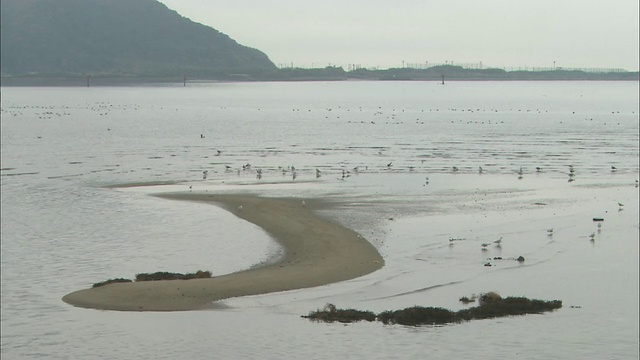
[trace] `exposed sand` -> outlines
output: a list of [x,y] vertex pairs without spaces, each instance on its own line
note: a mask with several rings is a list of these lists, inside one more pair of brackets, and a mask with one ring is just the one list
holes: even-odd
[[[228,298],[312,287],[352,279],[370,273],[384,266],[384,260],[373,246],[358,234],[349,229],[321,218],[311,212],[312,200],[305,206],[298,199],[275,199],[244,195],[187,194],[165,194],[159,196],[171,199],[211,202],[222,206],[239,217],[260,226],[282,245],[285,250],[285,256],[274,264],[207,279],[119,283],[77,291],[64,296],[62,300],[74,306],[108,310],[135,311],[179,311],[204,309],[214,307],[214,302]],[[207,264],[201,264],[206,270]]]

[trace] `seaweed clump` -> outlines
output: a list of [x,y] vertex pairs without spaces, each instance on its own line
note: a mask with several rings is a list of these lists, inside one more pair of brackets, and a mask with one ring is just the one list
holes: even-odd
[[371,322],[376,320],[376,314],[370,311],[363,311],[351,309],[338,309],[332,304],[326,304],[323,310],[318,310],[311,312],[306,316],[302,316],[303,318],[307,318],[311,320],[326,322],[333,322],[350,323],[364,320],[365,321]]
[[[184,274],[178,273],[165,272],[145,273],[141,273],[136,275],[135,280],[136,282],[143,281],[176,280],[186,280],[202,278],[211,278],[213,274],[209,271],[204,271],[198,270],[197,272]],[[99,287],[113,283],[119,283],[132,282],[132,280],[123,278],[117,278],[115,279],[110,279],[102,282],[94,283],[92,287]]]
[[531,314],[540,314],[544,312],[556,310],[562,307],[562,301],[558,300],[547,301],[535,299],[530,299],[523,297],[511,297],[501,298],[497,293],[487,293],[480,296],[480,306],[465,309],[458,311],[456,315],[459,320],[463,320],[482,319],[509,316]]
[[132,282],[132,280],[123,278],[117,278],[113,279],[110,279],[102,282],[94,283],[92,287],[94,288],[99,287],[113,283],[117,283]]
[[171,280],[187,280],[201,278],[211,278],[212,275],[210,271],[203,271],[199,270],[195,273],[189,273],[185,274],[177,273],[165,272],[145,273],[141,273],[136,275],[135,280],[136,282],[143,281],[148,281]]
[[384,324],[396,324],[412,326],[423,325],[440,325],[450,323],[455,321],[455,312],[439,307],[427,307],[415,306],[412,307],[394,311],[385,311],[379,314],[377,318]]
[[503,298],[495,292],[481,294],[478,298],[479,305],[471,308],[454,311],[438,307],[428,307],[416,306],[394,311],[384,311],[376,315],[369,311],[363,311],[351,309],[344,310],[338,309],[332,304],[327,304],[323,310],[318,310],[302,317],[318,321],[331,322],[337,321],[347,323],[363,320],[370,321],[378,320],[385,324],[397,324],[410,326],[429,325],[441,325],[478,319],[482,319],[529,314],[538,314],[562,308],[562,301],[558,300],[547,301],[520,297],[509,297]]

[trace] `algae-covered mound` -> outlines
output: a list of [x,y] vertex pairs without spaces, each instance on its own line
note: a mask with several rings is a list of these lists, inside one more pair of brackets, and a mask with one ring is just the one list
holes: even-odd
[[512,297],[502,298],[495,293],[488,293],[481,296],[479,306],[461,310],[456,313],[456,317],[460,320],[482,319],[516,315],[537,314],[558,309],[562,307],[562,301],[557,300],[547,301],[534,299],[530,299],[523,297]]
[[163,272],[147,273],[143,273],[137,274],[135,280],[136,282],[143,281],[174,280],[186,280],[200,278],[210,278],[212,275],[210,271],[203,271],[199,270],[195,273],[191,273],[183,274],[179,273]]
[[120,278],[116,278],[114,279],[110,279],[102,282],[94,283],[92,287],[94,287],[94,288],[106,285],[113,283],[132,282],[132,280],[128,279]]
[[[143,281],[174,280],[185,280],[203,278],[211,278],[213,274],[209,271],[204,271],[198,270],[197,272],[184,274],[178,273],[165,272],[145,273],[141,273],[136,275],[135,280],[136,282]],[[132,282],[132,280],[123,278],[118,278],[114,279],[110,279],[102,282],[94,283],[92,287],[94,288],[114,283]]]
[[351,309],[338,309],[332,304],[326,304],[324,309],[311,312],[306,316],[302,316],[303,318],[307,318],[311,320],[327,322],[334,322],[349,323],[363,320],[371,322],[376,320],[376,315],[370,311],[362,311]]
[[562,301],[558,300],[547,301],[520,297],[511,297],[503,298],[494,291],[478,296],[479,306],[453,311],[438,307],[428,307],[416,306],[394,311],[383,311],[376,316],[372,312],[350,309],[346,310],[338,309],[333,304],[328,304],[322,311],[318,310],[302,317],[319,321],[330,322],[337,321],[347,323],[363,320],[370,321],[376,319],[385,324],[397,324],[410,326],[427,325],[439,325],[479,319],[483,319],[517,315],[538,314],[562,308]]
[[450,323],[455,321],[455,312],[439,307],[429,307],[413,306],[415,307],[406,308],[402,310],[390,311],[384,311],[378,315],[377,319],[385,324],[395,324],[408,325],[412,326],[429,324],[433,325]]

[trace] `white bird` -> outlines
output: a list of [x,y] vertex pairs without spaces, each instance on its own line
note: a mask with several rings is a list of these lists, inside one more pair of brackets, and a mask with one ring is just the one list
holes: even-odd
[[239,206],[238,207],[238,211],[242,211],[243,210],[243,206],[241,205]]
[[503,237],[500,237],[500,238],[494,241],[493,243],[498,244],[496,245],[500,245],[502,241]]
[[305,207],[306,205],[306,203],[303,199],[302,201],[302,206]]

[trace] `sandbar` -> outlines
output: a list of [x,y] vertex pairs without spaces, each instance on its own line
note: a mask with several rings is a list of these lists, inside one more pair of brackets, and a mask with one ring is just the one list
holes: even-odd
[[[357,233],[341,225],[318,216],[313,211],[313,201],[308,199],[304,205],[300,199],[269,198],[247,195],[180,193],[155,195],[169,199],[207,202],[223,207],[238,217],[261,227],[283,247],[285,253],[277,262],[237,272],[204,279],[118,283],[76,291],[64,296],[62,301],[78,307],[106,310],[133,311],[183,311],[215,308],[217,301],[235,297],[270,293],[319,286],[360,277],[380,269],[384,264],[384,260],[374,246]],[[205,270],[208,264],[203,264]]]

